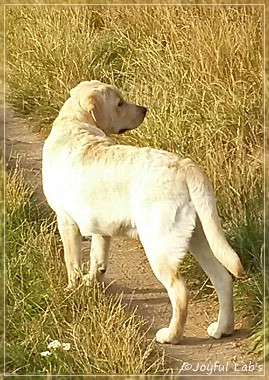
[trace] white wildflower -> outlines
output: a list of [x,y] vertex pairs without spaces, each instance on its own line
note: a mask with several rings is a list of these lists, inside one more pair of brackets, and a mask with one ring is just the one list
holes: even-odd
[[62,343],[62,347],[64,351],[65,349],[66,351],[70,350],[71,346],[70,343]]
[[53,340],[55,341],[50,342],[47,347],[49,348],[47,349],[51,349],[51,348],[55,349],[61,346],[61,343],[57,340]]
[[51,354],[51,352],[49,351],[44,351],[39,354],[43,357],[50,356]]

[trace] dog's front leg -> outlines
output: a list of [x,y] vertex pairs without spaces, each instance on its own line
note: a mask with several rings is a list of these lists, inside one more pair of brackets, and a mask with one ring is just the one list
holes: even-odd
[[81,275],[82,258],[81,257],[81,243],[82,237],[80,233],[79,229],[77,225],[70,216],[61,213],[57,213],[57,218],[59,231],[63,242],[64,250],[64,256],[67,269],[68,277],[68,289],[74,286],[77,280]]
[[90,262],[90,272],[88,278],[88,283],[92,283],[95,279],[100,282],[103,282],[105,273],[107,269],[108,259],[109,248],[110,248],[111,237],[94,234],[92,237],[91,245]]

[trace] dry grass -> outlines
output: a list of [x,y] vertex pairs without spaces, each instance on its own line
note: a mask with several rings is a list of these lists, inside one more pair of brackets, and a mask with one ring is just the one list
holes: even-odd
[[263,6],[182,7],[174,6],[142,6],[138,7],[118,6],[12,7],[6,7],[8,99],[18,111],[29,117],[38,129],[48,132],[51,124],[72,87],[82,80],[95,79],[115,84],[133,101],[147,105],[149,112],[142,127],[121,137],[121,142],[170,150],[179,154],[192,157],[205,169],[212,181],[225,228],[231,243],[240,255],[249,274],[258,273],[251,284],[245,284],[254,288],[252,313],[256,316],[255,323],[261,319],[262,280],[261,271],[261,260],[263,237],[263,182],[262,177],[263,141]]
[[263,136],[262,33],[262,10],[258,7],[221,8],[215,7],[55,7],[10,7],[7,13],[7,42],[9,99],[17,109],[29,115],[38,123],[38,127],[48,128],[68,94],[69,89],[81,80],[93,78],[114,83],[133,100],[149,106],[149,113],[144,126],[124,138],[123,142],[157,147],[174,151],[181,154],[190,156],[205,168],[212,180],[224,215],[245,222],[246,201],[253,200],[254,205],[261,187],[262,140]]
[[[32,188],[24,182],[22,172],[17,170],[7,176],[7,197],[6,278],[7,301],[6,306],[6,372],[12,374],[108,374],[156,373],[162,369],[162,356],[153,342],[147,339],[143,321],[132,313],[127,312],[121,302],[120,297],[106,296],[102,290],[97,287],[89,288],[82,284],[72,292],[65,292],[66,278],[64,264],[60,257],[61,244],[54,221],[42,220],[38,219],[36,211],[32,209],[31,202]],[[70,350],[66,351],[61,348],[49,349],[51,355],[43,358],[40,353],[48,350],[47,345],[55,339],[62,343],[70,343]]]

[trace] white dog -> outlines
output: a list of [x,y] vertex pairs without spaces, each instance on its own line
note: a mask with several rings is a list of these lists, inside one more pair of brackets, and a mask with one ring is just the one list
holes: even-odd
[[68,274],[69,286],[74,284],[81,270],[81,237],[92,235],[90,272],[87,278],[102,281],[107,268],[108,254],[111,237],[118,235],[126,235],[140,238],[151,266],[156,276],[166,288],[172,304],[173,312],[169,327],[157,331],[156,340],[162,343],[178,343],[182,337],[187,312],[188,294],[185,284],[178,271],[178,267],[187,250],[191,251],[209,277],[217,292],[220,304],[219,319],[208,327],[208,334],[218,339],[225,334],[232,334],[234,327],[232,285],[232,278],[225,268],[237,277],[244,271],[237,255],[228,244],[222,230],[211,185],[206,175],[192,160],[165,151],[116,144],[107,136],[135,128],[141,124],[146,114],[146,108],[124,101],[120,93],[115,87],[96,81],[87,81],[81,83],[71,90],[70,97],[63,106],[44,145],[43,156],[43,187],[48,202],[57,215],[59,230],[63,241],[65,258]]

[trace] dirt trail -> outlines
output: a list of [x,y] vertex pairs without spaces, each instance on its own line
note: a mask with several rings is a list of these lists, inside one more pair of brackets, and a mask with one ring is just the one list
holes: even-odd
[[[264,366],[252,355],[246,353],[249,346],[248,337],[247,323],[243,315],[236,314],[236,330],[233,336],[217,340],[208,337],[206,331],[209,324],[217,318],[218,305],[215,295],[205,295],[198,298],[194,297],[198,290],[191,284],[189,312],[185,330],[184,339],[181,345],[159,345],[165,350],[167,365],[173,374],[188,375],[192,377],[211,374],[216,375],[220,378],[230,376],[244,379],[246,374],[251,380],[264,373]],[[167,325],[171,316],[171,306],[165,290],[155,277],[152,272],[140,243],[136,241],[123,238],[118,238],[113,241],[110,256],[109,267],[107,273],[107,284],[111,284],[108,291],[123,293],[123,300],[130,308],[137,307],[137,312],[145,318],[149,327],[148,337],[152,339],[158,329]],[[13,112],[9,111],[6,123],[6,159],[10,167],[14,167],[19,158],[20,164],[25,170],[27,178],[31,181],[35,181],[38,185],[37,195],[40,202],[45,202],[41,187],[41,155],[43,140],[41,136],[32,132],[26,122],[15,116]],[[83,244],[83,249],[86,257],[90,250],[90,242],[86,240]]]

